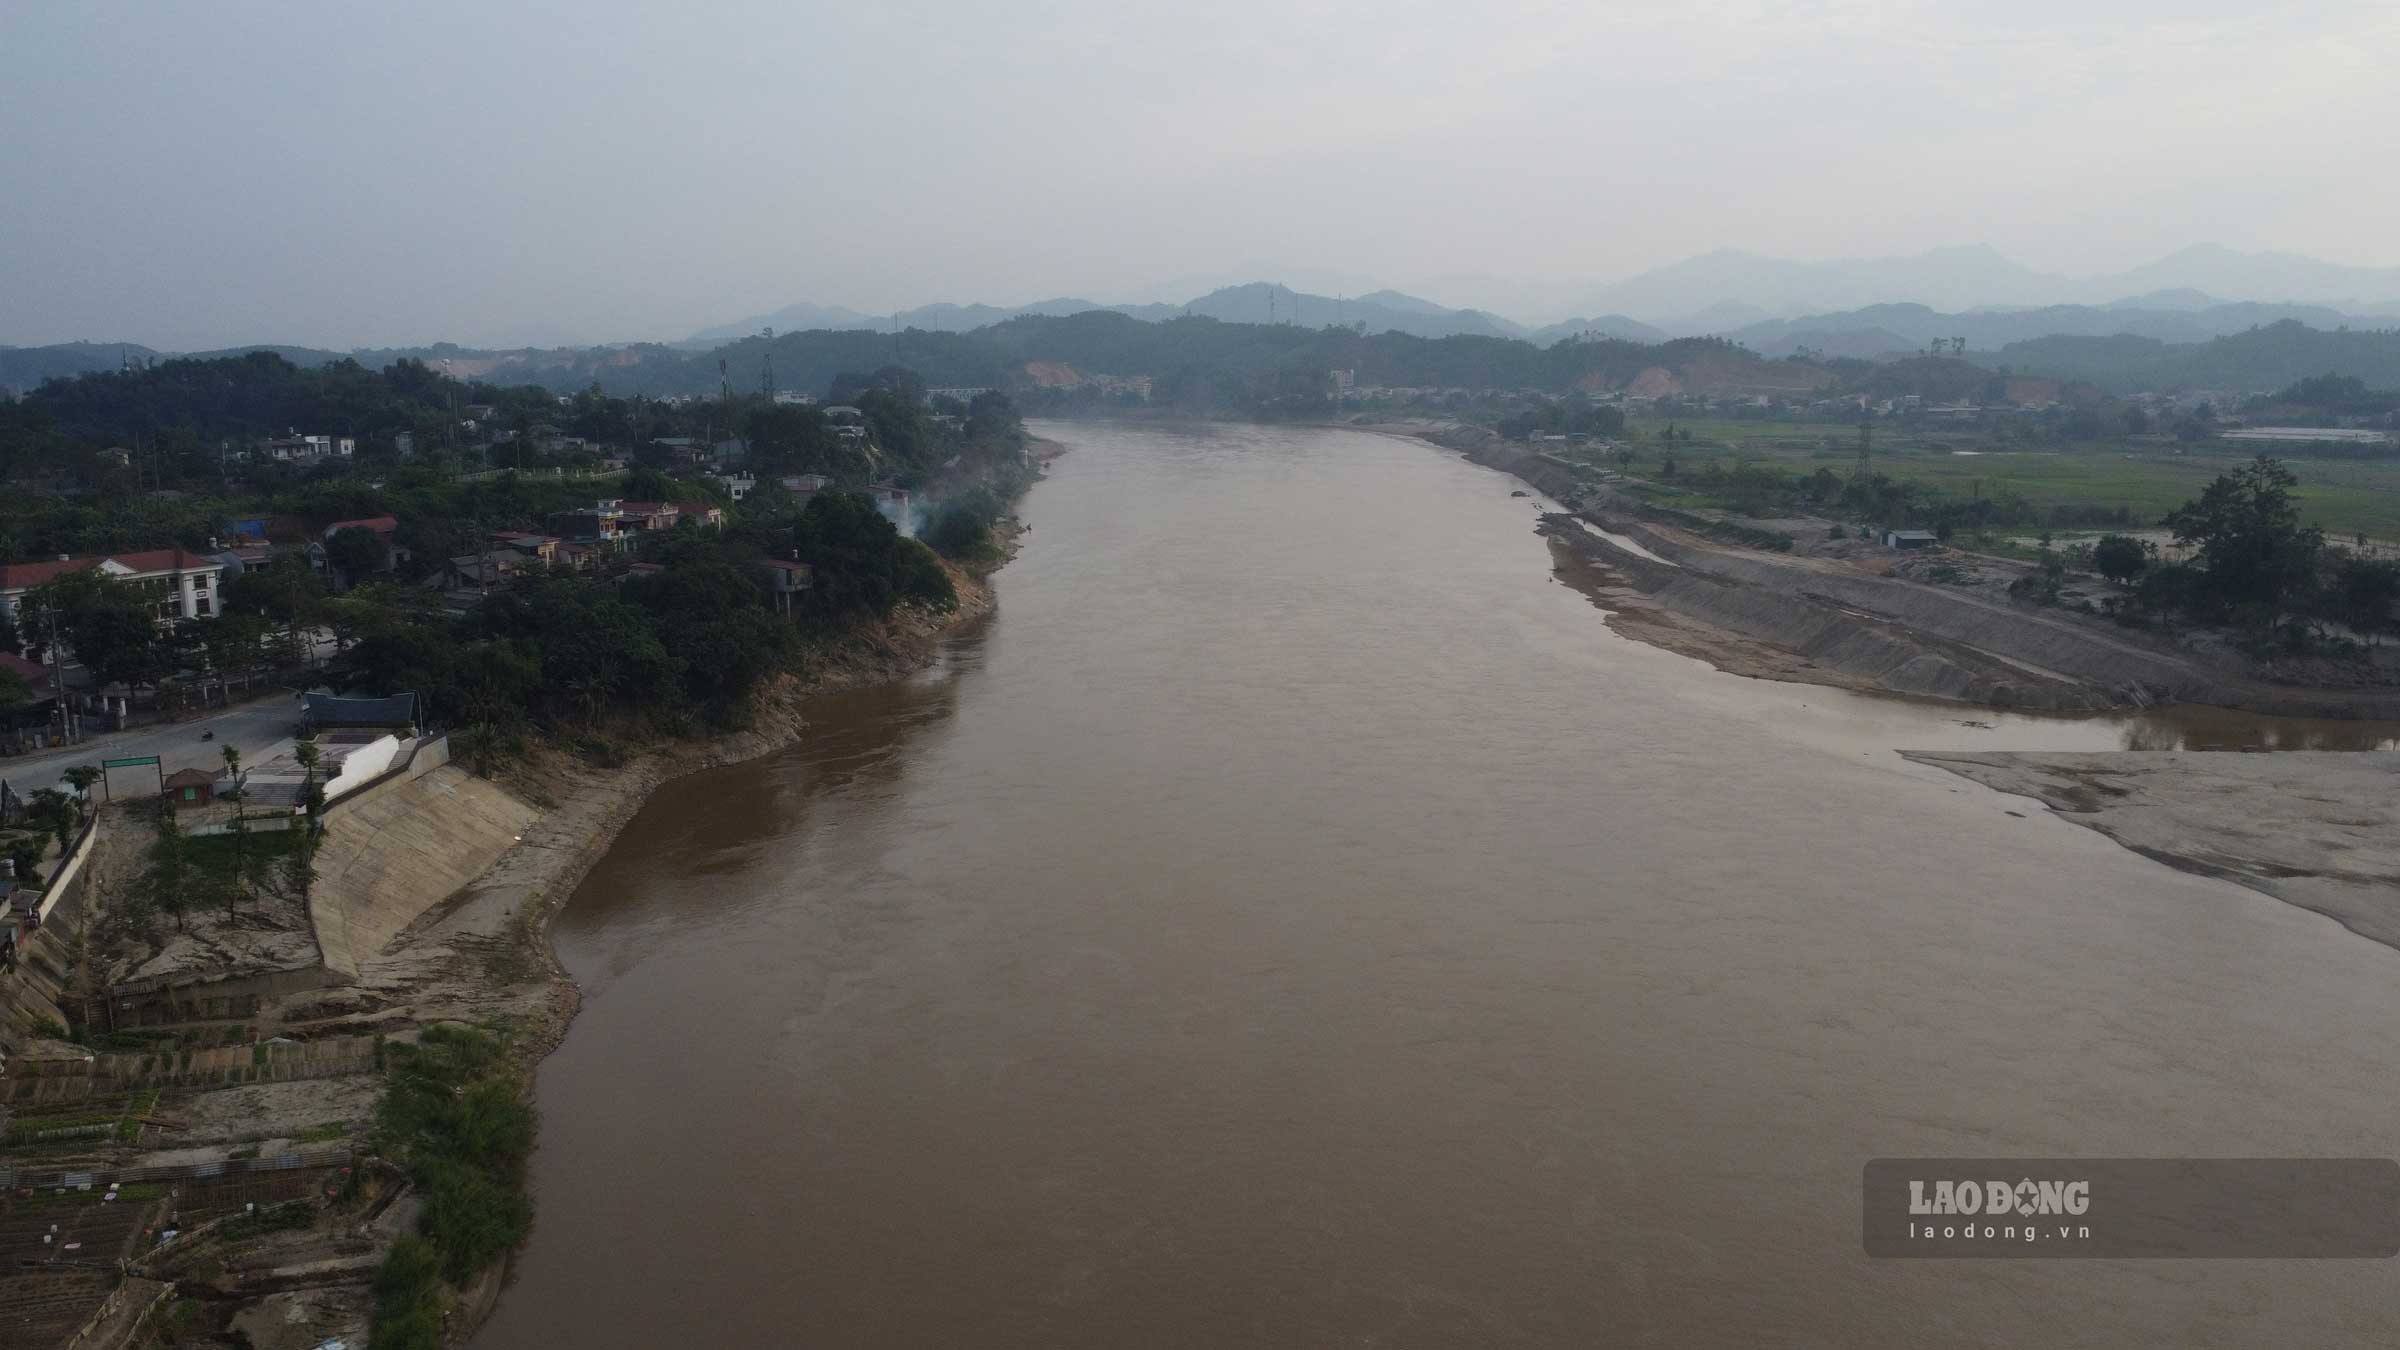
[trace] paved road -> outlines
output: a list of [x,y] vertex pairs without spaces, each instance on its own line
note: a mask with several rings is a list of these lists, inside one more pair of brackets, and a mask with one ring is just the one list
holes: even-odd
[[[67,787],[60,775],[76,764],[96,764],[102,759],[158,755],[161,773],[171,774],[185,768],[221,769],[223,745],[238,746],[245,764],[257,764],[270,757],[272,750],[291,744],[298,702],[286,692],[186,722],[88,737],[78,745],[0,760],[0,775],[16,792],[29,793],[45,787]],[[146,767],[111,771],[110,784],[118,796],[153,792],[158,778]],[[202,740],[203,732],[214,731],[214,740]]]

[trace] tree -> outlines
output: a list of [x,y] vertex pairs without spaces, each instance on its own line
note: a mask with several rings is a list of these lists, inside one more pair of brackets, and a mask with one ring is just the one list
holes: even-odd
[[288,556],[260,569],[247,570],[222,587],[223,609],[230,614],[253,615],[284,627],[288,658],[297,663],[306,655],[300,635],[303,626],[312,626],[318,619],[326,593],[325,580],[303,561]]
[[2124,411],[2122,420],[2127,434],[2137,436],[2144,434],[2149,430],[2150,420],[2148,413],[2140,406],[2127,406]]
[[284,880],[286,893],[303,907],[307,904],[314,878],[313,855],[319,822],[325,799],[324,789],[317,779],[317,768],[321,758],[321,751],[314,741],[305,739],[295,743],[294,756],[304,769],[304,781],[300,800],[306,814],[299,827],[299,837],[286,855]]
[[72,797],[54,788],[42,788],[28,795],[24,801],[29,822],[48,829],[53,835],[62,851],[69,847],[81,816]]
[[52,618],[57,632],[101,685],[153,683],[164,674],[167,661],[151,606],[131,587],[99,572],[69,573],[41,587],[37,605]]
[[2313,586],[2323,547],[2322,530],[2302,526],[2292,493],[2298,479],[2276,459],[2262,456],[2215,479],[2197,500],[2188,502],[2164,518],[2178,543],[2196,548],[2201,580],[2201,598],[2219,614],[2241,605],[2254,605],[2270,616],[2291,608]]
[[2380,635],[2400,627],[2394,618],[2395,606],[2400,604],[2400,561],[2371,559],[2353,554],[2345,555],[2334,573],[2330,597],[2335,615],[2374,645]]
[[232,797],[236,805],[231,824],[235,845],[237,870],[246,866],[247,804],[244,789],[244,776],[241,770],[241,757],[238,747],[228,743],[222,750],[222,757],[227,766],[227,777],[231,787],[226,795]]
[[149,852],[149,867],[141,880],[142,897],[159,911],[174,916],[179,930],[187,928],[186,911],[194,889],[194,870],[190,862],[186,839],[172,810],[161,813],[154,841]]
[[31,705],[35,700],[35,694],[30,684],[14,670],[0,666],[0,713],[8,713]]
[[62,776],[74,789],[81,800],[88,806],[89,788],[101,779],[102,771],[98,766],[86,764],[69,767]]
[[2149,562],[2149,552],[2140,541],[2126,536],[2112,534],[2104,536],[2095,543],[2093,558],[2095,567],[2103,577],[2122,586],[2128,584],[2142,572]]
[[375,530],[354,526],[334,532],[324,543],[328,564],[338,569],[345,578],[355,583],[358,579],[384,571],[390,566],[390,548]]

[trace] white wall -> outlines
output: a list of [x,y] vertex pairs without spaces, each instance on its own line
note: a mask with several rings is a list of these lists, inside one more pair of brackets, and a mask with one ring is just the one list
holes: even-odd
[[396,737],[386,734],[373,741],[358,747],[345,757],[337,773],[326,780],[324,787],[325,799],[330,802],[388,770],[399,754],[400,744]]

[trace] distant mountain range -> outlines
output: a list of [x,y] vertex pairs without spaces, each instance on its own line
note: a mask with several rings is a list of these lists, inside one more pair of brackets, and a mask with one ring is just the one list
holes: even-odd
[[[902,327],[959,333],[1020,316],[1108,310],[1151,321],[1188,313],[1242,322],[1365,323],[1370,332],[1395,331],[1426,337],[1465,335],[1520,338],[1543,343],[1582,333],[1644,341],[1695,335],[1774,338],[1796,323],[1831,335],[1853,333],[1842,355],[1871,344],[1876,321],[1835,325],[1825,321],[1902,305],[1947,314],[2044,314],[2076,324],[2053,332],[2133,332],[2173,341],[2197,341],[2284,316],[2337,325],[2400,318],[2400,268],[2351,267],[2283,253],[2246,253],[2203,243],[2127,271],[2078,279],[2028,269],[1986,245],[1940,248],[1911,256],[1801,263],[1737,250],[1717,250],[1598,287],[1505,287],[1521,311],[1600,316],[1534,325],[1482,309],[1453,307],[1389,288],[1341,298],[1263,282],[1220,287],[1183,304],[1125,304],[1060,297],[1019,306],[938,304],[881,316],[807,303],[696,332],[684,345],[709,346],[774,329]],[[2084,308],[2146,314],[2223,312],[2230,302],[2256,305],[2256,320],[2228,312],[2192,326],[2145,319],[2135,328],[2095,328],[2071,311]],[[2027,330],[2009,327],[2005,339],[1964,331],[1971,347],[2021,339]],[[1891,328],[1912,349],[1929,337]],[[1458,284],[1491,289],[1489,281]]]
[[2078,279],[2034,271],[1983,245],[1936,249],[1913,256],[1800,263],[1736,250],[1718,250],[1576,294],[1572,308],[1642,315],[1672,332],[1721,331],[1730,326],[1710,307],[1739,306],[1755,320],[1848,310],[1903,300],[1950,311],[2068,305],[2147,304],[2160,296],[2222,297],[2268,303],[2337,306],[2356,314],[2400,316],[2400,267],[2353,267],[2282,253],[2246,253],[2202,243],[2131,270]]
[[1188,314],[1235,322],[1281,322],[1312,326],[1364,324],[1370,333],[1393,331],[1430,338],[1464,335],[1525,339],[1545,344],[1583,332],[1643,341],[1663,341],[1671,334],[1618,314],[1532,327],[1480,310],[1454,308],[1389,289],[1346,297],[1311,294],[1278,283],[1254,282],[1222,287],[1184,303],[1109,304],[1074,298],[1056,298],[1019,306],[942,303],[875,317],[842,307],[800,303],[748,319],[701,330],[677,345],[699,349],[758,335],[764,330],[851,329],[964,332],[1027,315],[1059,316],[1092,311],[1116,312],[1146,321],[1159,321]]
[[[2350,267],[2283,253],[2245,253],[2203,243],[2125,272],[2079,279],[2036,272],[1981,244],[1900,257],[1805,263],[1722,249],[1600,287],[1507,288],[1526,313],[1593,315],[1537,325],[1388,288],[1331,296],[1264,281],[1218,287],[1183,303],[1105,303],[1065,296],[1017,306],[943,302],[883,316],[806,301],[699,331],[680,341],[550,349],[470,350],[452,344],[345,352],[281,346],[231,348],[188,355],[215,356],[266,348],[308,366],[350,355],[372,366],[406,356],[449,365],[461,377],[555,382],[646,351],[698,352],[755,338],[763,331],[885,333],[895,328],[956,335],[1022,318],[1108,311],[1151,323],[1194,314],[1232,323],[1362,326],[1368,334],[1516,339],[1546,347],[1571,336],[1651,343],[1692,336],[1725,336],[1771,358],[1807,352],[1828,358],[1884,359],[1961,338],[1971,354],[2049,338],[2135,338],[2172,345],[2202,343],[2291,319],[2321,331],[2400,327],[2400,268]],[[0,389],[28,389],[43,381],[168,355],[139,344],[77,342],[41,347],[0,347]],[[1501,286],[1489,278],[1461,278],[1456,285],[1487,294]],[[1335,284],[1363,279],[1317,272]]]

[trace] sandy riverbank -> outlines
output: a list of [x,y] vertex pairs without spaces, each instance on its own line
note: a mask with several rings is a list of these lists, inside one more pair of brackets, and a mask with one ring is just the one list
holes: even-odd
[[2195,752],[2011,753],[1904,752],[1907,758],[1958,774],[2001,792],[2033,798],[2064,817],[2177,869],[2232,881],[2332,918],[2362,936],[2400,950],[2400,754],[2366,752],[2290,752],[2243,754]]

